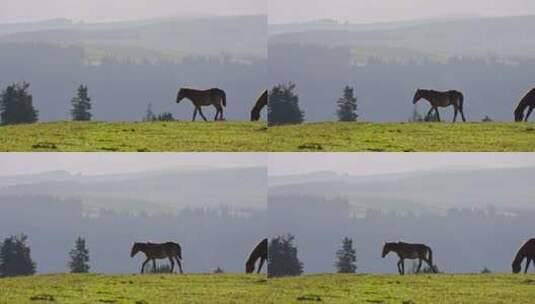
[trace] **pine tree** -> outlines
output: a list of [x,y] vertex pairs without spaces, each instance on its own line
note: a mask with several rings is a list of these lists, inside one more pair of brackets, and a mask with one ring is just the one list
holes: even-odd
[[0,113],[1,123],[4,125],[28,123],[35,123],[38,119],[38,111],[33,108],[33,97],[28,92],[30,84],[25,82],[21,83],[16,83],[9,86],[4,90],[0,96]]
[[356,263],[357,261],[356,255],[356,251],[353,247],[353,240],[347,237],[343,239],[342,248],[336,252],[336,256],[337,260],[335,264],[337,269],[337,273],[355,273],[357,269]]
[[156,119],[156,117],[152,109],[152,103],[149,103],[147,107],[146,113],[144,117],[143,116],[143,121],[148,122],[155,121]]
[[92,107],[91,103],[91,99],[88,95],[88,90],[87,86],[80,85],[77,90],[77,95],[71,99],[72,108],[71,111],[72,121],[90,121],[92,117],[90,111]]
[[31,249],[26,244],[27,236],[23,234],[19,236],[13,236],[6,238],[0,246],[0,277],[4,277],[28,275],[33,275],[35,272],[36,266],[31,257]]
[[294,93],[296,86],[290,82],[291,83],[274,86],[269,95],[268,110],[268,125],[295,124],[299,124],[304,122],[304,113],[299,106],[299,97]]
[[271,240],[268,253],[268,277],[297,276],[303,274],[303,265],[299,260],[297,254],[297,249],[293,244],[295,237],[289,233],[286,237],[280,236]]
[[337,104],[338,105],[337,114],[339,121],[344,122],[352,122],[357,121],[358,116],[357,111],[357,99],[354,95],[354,88],[350,87],[351,86],[346,86],[342,97],[338,99]]
[[71,260],[68,265],[72,273],[88,273],[90,268],[89,263],[89,251],[86,246],[86,242],[84,238],[78,237],[75,242],[75,246],[69,253]]

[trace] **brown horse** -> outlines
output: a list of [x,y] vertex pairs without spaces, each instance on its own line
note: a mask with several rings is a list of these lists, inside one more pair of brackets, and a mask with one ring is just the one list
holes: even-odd
[[521,270],[521,265],[522,261],[523,261],[525,257],[527,260],[525,268],[525,273],[527,273],[531,262],[535,263],[535,239],[530,239],[520,248],[512,264],[512,267],[513,273],[519,273]]
[[168,258],[171,264],[171,272],[175,271],[174,270],[174,258],[178,265],[180,273],[183,273],[181,261],[182,259],[182,251],[180,245],[177,243],[172,242],[168,242],[161,244],[148,242],[146,243],[142,243],[136,242],[133,246],[131,252],[131,257],[134,257],[137,253],[142,252],[145,254],[146,258],[142,265],[141,269],[141,273],[144,273],[144,269],[147,263],[151,260],[153,261],[153,269],[156,269],[156,259],[163,259]]
[[418,259],[419,261],[418,267],[416,272],[418,273],[420,270],[422,265],[422,261],[426,262],[432,270],[434,272],[436,272],[432,259],[433,259],[433,254],[431,248],[423,244],[412,244],[401,242],[395,243],[385,243],[382,254],[382,259],[391,252],[395,252],[398,256],[399,260],[397,264],[399,275],[405,275],[405,270],[404,259]]
[[260,118],[260,113],[265,106],[267,106],[268,102],[268,91],[264,90],[257,100],[257,101],[255,105],[251,111],[251,121],[258,121]]
[[268,239],[266,238],[261,241],[252,251],[249,256],[249,257],[246,262],[246,273],[253,273],[255,269],[255,265],[258,259],[259,260],[260,259],[259,267],[258,268],[257,273],[260,273],[264,263],[267,259],[268,253]]
[[202,111],[200,107],[213,105],[217,109],[216,114],[214,120],[224,120],[223,115],[223,107],[226,107],[226,93],[222,90],[218,88],[214,88],[207,90],[200,90],[188,88],[181,88],[177,94],[177,104],[185,98],[189,99],[193,104],[195,108],[193,115],[193,121],[195,121],[197,113],[197,111],[206,122],[207,120]]
[[454,115],[453,122],[456,122],[456,119],[459,112],[461,113],[462,120],[466,122],[463,109],[464,100],[464,96],[461,92],[452,90],[445,92],[430,90],[418,89],[415,94],[413,100],[413,104],[415,104],[421,99],[425,99],[431,104],[431,108],[427,115],[428,118],[431,114],[433,110],[435,111],[439,122],[440,120],[440,115],[437,107],[445,107],[454,106]]
[[[515,120],[517,122],[522,122],[523,120],[527,122],[532,112],[535,108],[535,88],[533,88],[522,98],[514,112]],[[529,107],[527,114],[524,120],[524,114],[527,107],[528,109]]]

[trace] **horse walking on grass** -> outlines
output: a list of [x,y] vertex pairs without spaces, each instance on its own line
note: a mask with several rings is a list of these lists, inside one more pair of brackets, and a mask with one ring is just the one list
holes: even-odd
[[259,266],[257,272],[258,273],[260,273],[263,266],[263,265],[267,259],[268,255],[268,239],[266,238],[261,241],[252,251],[249,256],[246,262],[246,273],[253,273],[255,269],[255,265],[258,260],[260,260]]
[[251,121],[256,121],[260,120],[260,113],[265,106],[267,106],[268,102],[268,91],[264,90],[257,100],[256,104],[255,105],[251,111]]
[[404,259],[418,259],[419,263],[416,272],[419,273],[422,265],[422,261],[426,262],[432,270],[433,272],[437,272],[433,264],[433,254],[431,248],[423,244],[412,244],[402,242],[392,243],[385,243],[382,254],[382,259],[391,252],[395,252],[398,256],[399,260],[397,264],[399,275],[405,275],[405,270]]
[[133,246],[131,252],[131,257],[134,257],[137,253],[142,252],[145,254],[146,258],[142,265],[141,269],[141,273],[144,274],[144,269],[147,263],[152,259],[153,265],[153,269],[156,269],[156,259],[163,259],[168,258],[171,264],[171,274],[174,270],[174,259],[177,263],[179,268],[180,273],[183,273],[182,264],[181,265],[182,255],[182,251],[180,245],[177,243],[171,242],[161,243],[163,244],[149,242],[143,243],[136,242]]
[[523,272],[527,273],[531,262],[533,262],[535,267],[535,239],[530,239],[520,248],[512,264],[512,267],[513,273],[518,273],[521,271],[522,265],[521,265],[523,260],[526,259],[527,261],[525,267],[525,271]]
[[190,100],[193,104],[195,108],[192,121],[195,121],[198,112],[205,121],[207,120],[203,113],[201,108],[204,106],[208,106],[212,105],[217,109],[214,121],[220,120],[224,120],[223,115],[223,108],[226,107],[226,93],[222,90],[218,88],[214,88],[207,90],[202,90],[187,88],[182,88],[178,91],[176,103],[178,104],[182,100],[186,98]]
[[[523,120],[527,122],[532,112],[535,108],[535,88],[533,88],[526,94],[524,96],[520,101],[517,107],[514,112],[515,120],[517,122],[522,122]],[[527,114],[524,119],[524,114],[527,107],[529,109],[528,110]]]
[[461,92],[452,90],[445,92],[436,91],[432,90],[418,89],[414,96],[413,100],[413,104],[416,104],[419,100],[424,99],[428,101],[431,105],[431,108],[426,116],[429,117],[433,111],[435,111],[439,122],[440,120],[440,115],[437,107],[445,107],[454,106],[454,115],[453,122],[456,122],[457,116],[460,111],[460,113],[463,121],[466,122],[463,109],[464,100],[464,96]]

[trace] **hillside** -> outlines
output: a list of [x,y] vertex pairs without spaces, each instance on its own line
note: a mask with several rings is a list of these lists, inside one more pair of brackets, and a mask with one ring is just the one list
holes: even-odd
[[535,29],[535,19],[532,15],[518,17],[477,18],[434,20],[427,20],[379,24],[339,24],[331,22],[289,25],[271,25],[270,30],[270,44],[277,44],[288,43],[326,45],[331,47],[340,46],[352,46],[356,52],[376,56],[377,54],[389,57],[399,56],[401,51],[409,55],[404,58],[416,58],[422,54],[432,57],[440,58],[452,56],[470,56],[485,57],[489,56],[510,57],[522,57],[535,58],[535,42],[529,38]]

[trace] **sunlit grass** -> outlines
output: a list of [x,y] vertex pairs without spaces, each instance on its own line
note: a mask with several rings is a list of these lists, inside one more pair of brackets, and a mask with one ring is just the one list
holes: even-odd
[[267,128],[265,123],[241,122],[150,122],[146,123],[128,122],[107,123],[101,122],[56,122],[26,125],[8,126],[0,127],[0,151],[46,151],[50,152],[71,151],[82,151],[86,152],[103,151],[114,152],[118,151],[139,152],[184,152],[188,151],[195,152],[215,151],[214,152],[264,151],[268,150]]
[[302,152],[307,151],[326,152],[330,151],[347,152],[357,151],[364,152],[429,152],[433,151],[452,152],[499,152],[504,151],[527,152],[535,151],[535,125],[526,123],[392,123],[378,124],[374,123],[314,123],[298,125],[270,127],[268,132],[270,151],[291,151]]

